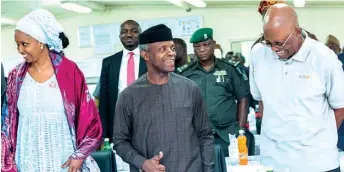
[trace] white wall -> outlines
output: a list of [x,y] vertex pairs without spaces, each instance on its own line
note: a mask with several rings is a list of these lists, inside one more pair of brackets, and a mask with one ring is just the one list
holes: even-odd
[[[214,38],[223,48],[225,53],[230,50],[230,40],[253,39],[258,37],[261,32],[261,19],[256,6],[249,7],[231,8],[194,9],[188,13],[183,9],[175,7],[176,8],[130,7],[116,9],[106,12],[100,12],[84,15],[59,19],[60,23],[65,27],[65,31],[69,38],[71,43],[69,47],[65,50],[67,57],[75,61],[80,61],[93,56],[93,48],[78,48],[77,42],[77,30],[78,26],[82,26],[96,24],[105,23],[122,22],[128,19],[138,20],[159,18],[174,17],[193,15],[199,15],[203,16],[203,21],[204,27],[212,27],[214,30]],[[317,36],[322,43],[328,34],[334,34],[342,43],[342,47],[344,44],[344,31],[343,33],[344,23],[343,19],[344,13],[344,8],[316,8],[296,9],[300,20],[300,25]],[[18,56],[14,39],[13,27],[2,27],[1,34],[1,59],[4,60]]]

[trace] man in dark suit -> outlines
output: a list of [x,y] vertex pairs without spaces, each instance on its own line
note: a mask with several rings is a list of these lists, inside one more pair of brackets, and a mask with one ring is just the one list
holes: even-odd
[[114,122],[115,108],[116,104],[119,93],[122,91],[135,80],[147,71],[145,61],[140,56],[139,48],[138,47],[139,41],[138,37],[141,32],[141,28],[137,22],[132,20],[128,20],[121,24],[120,29],[120,34],[119,36],[124,48],[123,50],[107,58],[103,59],[100,80],[99,112],[101,117],[103,129],[103,138],[109,138],[112,143],[113,127]]

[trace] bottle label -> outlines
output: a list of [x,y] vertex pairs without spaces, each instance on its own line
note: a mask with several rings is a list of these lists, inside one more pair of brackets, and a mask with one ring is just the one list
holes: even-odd
[[244,153],[239,153],[239,158],[242,159],[248,159],[248,155]]

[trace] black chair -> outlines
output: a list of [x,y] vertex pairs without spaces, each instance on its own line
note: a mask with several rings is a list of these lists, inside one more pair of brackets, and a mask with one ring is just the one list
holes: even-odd
[[91,154],[92,158],[96,161],[99,167],[101,172],[117,172],[117,168],[115,154],[112,150],[108,150],[106,151],[98,151]]
[[218,145],[216,143],[214,147],[215,151],[215,163],[214,172],[227,172],[225,158],[223,150],[221,146],[222,145]]

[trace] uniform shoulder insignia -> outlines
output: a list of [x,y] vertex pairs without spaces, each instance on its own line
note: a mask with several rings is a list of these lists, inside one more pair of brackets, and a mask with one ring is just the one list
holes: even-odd
[[176,70],[178,73],[182,73],[183,72],[195,63],[196,62],[190,62],[192,63],[188,63],[184,65],[177,68]]
[[223,60],[224,63],[225,61],[225,63],[230,65],[237,71],[240,76],[242,76],[245,81],[249,80],[248,79],[248,77],[243,69],[241,69],[240,65],[241,67],[241,65],[239,61],[227,60]]
[[234,67],[238,67],[240,63],[239,61],[235,61],[226,59],[221,61],[223,61],[223,62],[230,65]]

